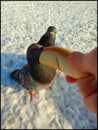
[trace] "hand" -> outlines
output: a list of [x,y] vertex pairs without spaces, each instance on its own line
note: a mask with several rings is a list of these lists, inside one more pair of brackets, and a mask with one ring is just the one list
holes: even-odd
[[94,49],[90,52],[86,54],[85,54],[78,52],[73,52],[69,55],[68,60],[68,61],[73,68],[81,72],[85,73],[89,73],[90,75],[87,77],[79,79],[74,79],[67,75],[66,78],[67,81],[70,82],[77,82],[78,86],[79,89],[81,94],[83,95],[83,99],[84,103],[88,109],[92,112],[97,114],[97,48]]

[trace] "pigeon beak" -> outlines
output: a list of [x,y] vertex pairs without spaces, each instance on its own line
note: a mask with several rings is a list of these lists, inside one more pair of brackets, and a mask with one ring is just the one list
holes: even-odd
[[51,31],[50,34],[54,35],[54,32]]

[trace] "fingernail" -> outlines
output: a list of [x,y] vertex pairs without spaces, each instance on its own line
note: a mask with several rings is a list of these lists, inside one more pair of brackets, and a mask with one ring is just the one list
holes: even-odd
[[77,59],[80,55],[80,54],[76,52],[71,54],[70,54],[68,58],[69,61],[73,61]]

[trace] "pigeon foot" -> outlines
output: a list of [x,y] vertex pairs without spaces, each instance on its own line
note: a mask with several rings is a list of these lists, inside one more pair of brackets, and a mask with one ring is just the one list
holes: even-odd
[[30,101],[32,101],[33,98],[36,97],[36,93],[33,91],[31,92],[29,92],[30,97]]

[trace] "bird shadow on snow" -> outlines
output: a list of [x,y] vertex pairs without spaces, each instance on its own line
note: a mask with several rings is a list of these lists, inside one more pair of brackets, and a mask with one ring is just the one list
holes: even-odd
[[26,63],[26,56],[21,54],[20,56],[20,54],[8,53],[1,53],[1,86],[6,87],[12,87],[18,91],[22,90],[21,89],[21,88],[12,78],[11,80],[10,73],[16,69],[21,69]]

